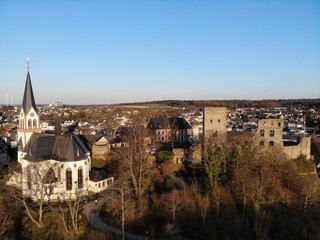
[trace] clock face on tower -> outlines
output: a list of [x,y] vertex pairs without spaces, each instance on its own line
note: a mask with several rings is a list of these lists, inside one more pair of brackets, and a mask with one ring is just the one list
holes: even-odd
[[33,117],[34,115],[34,113],[31,113],[30,116]]

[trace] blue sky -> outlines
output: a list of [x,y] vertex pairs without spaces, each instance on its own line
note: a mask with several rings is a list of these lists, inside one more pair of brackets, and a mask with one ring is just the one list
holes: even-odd
[[186,0],[132,1],[98,1],[32,1],[0,0],[0,103],[4,104],[7,98],[10,103],[21,104],[27,69],[26,58],[30,58],[30,70],[35,97],[38,104],[61,101],[67,104],[103,104],[175,99],[183,100],[204,99],[267,99],[320,98],[320,1],[305,0],[231,1],[190,1]]

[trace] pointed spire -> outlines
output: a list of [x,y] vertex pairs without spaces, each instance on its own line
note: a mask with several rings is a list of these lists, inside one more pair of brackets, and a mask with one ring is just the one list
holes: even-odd
[[26,79],[26,83],[25,87],[23,100],[22,107],[24,111],[25,115],[26,113],[27,115],[31,108],[35,108],[34,109],[37,113],[37,110],[33,93],[33,91],[32,87],[30,74],[29,69],[29,63],[28,65],[28,71]]

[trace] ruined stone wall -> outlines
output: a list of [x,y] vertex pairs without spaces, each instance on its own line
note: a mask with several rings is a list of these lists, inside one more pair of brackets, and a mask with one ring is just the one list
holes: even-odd
[[200,163],[202,159],[202,146],[199,144],[195,144],[197,145],[192,146],[190,154],[190,159],[188,160],[190,160],[194,163]]
[[283,129],[283,119],[263,119],[258,122],[258,127],[256,132],[253,138],[255,144],[261,147],[272,147],[276,146],[281,147],[282,150],[286,155],[289,159],[293,159],[297,158],[301,155],[305,155],[308,160],[312,154],[310,154],[311,148],[311,137],[299,137],[299,144],[295,146],[284,146],[282,141]]
[[181,164],[184,160],[185,156],[185,152],[184,149],[180,148],[173,148],[173,152],[174,156],[173,160],[175,164]]
[[307,159],[310,159],[311,155],[311,138],[309,137],[302,137],[300,138],[300,142],[298,145],[294,146],[284,146],[283,149],[284,153],[286,154],[288,158],[293,159],[295,159],[302,155],[306,156]]
[[108,153],[110,149],[110,146],[108,145],[100,145],[94,144],[92,147],[92,157],[95,158],[99,158],[107,156]]
[[261,119],[263,120],[259,120],[257,130],[254,136],[255,143],[261,146],[283,146],[282,140],[283,126],[283,119]]

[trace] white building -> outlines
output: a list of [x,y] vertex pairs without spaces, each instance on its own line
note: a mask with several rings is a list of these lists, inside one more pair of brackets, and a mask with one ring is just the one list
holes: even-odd
[[14,172],[8,182],[8,184],[14,184],[22,188],[22,193],[34,200],[41,198],[47,201],[56,201],[84,196],[90,194],[90,192],[95,193],[103,191],[113,184],[113,177],[109,176],[106,171],[98,172],[91,172],[91,160],[90,153],[86,148],[77,135],[71,134],[59,135],[61,134],[49,134],[41,133],[39,115],[38,115],[32,88],[30,74],[28,70],[19,122],[18,137],[18,163],[21,167],[21,172]]

